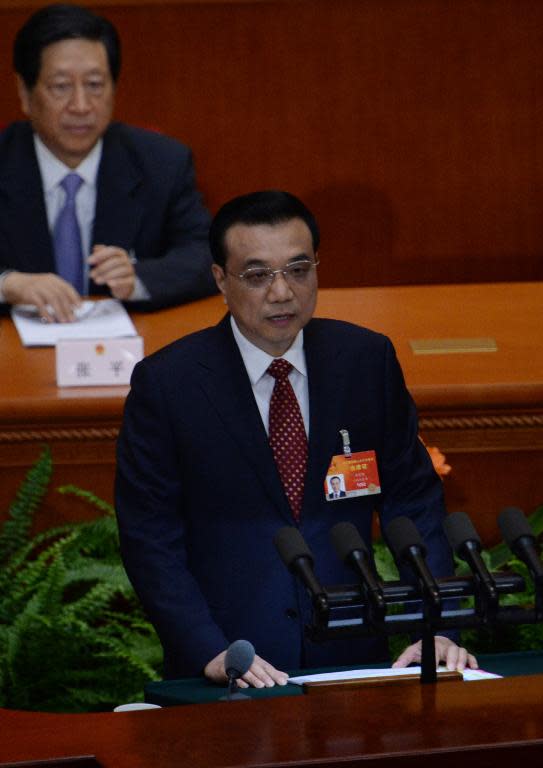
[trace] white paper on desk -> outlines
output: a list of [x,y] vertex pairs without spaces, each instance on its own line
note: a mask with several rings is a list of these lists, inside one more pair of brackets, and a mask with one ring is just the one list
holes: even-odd
[[[292,677],[288,678],[288,682],[298,685],[302,685],[309,682],[326,682],[343,681],[357,679],[369,679],[377,677],[391,677],[400,676],[408,674],[420,675],[421,670],[420,666],[413,666],[406,668],[362,669],[325,673],[320,673],[311,675]],[[479,669],[474,670],[468,669],[464,669],[463,676],[465,681],[469,681],[496,678],[501,676],[491,673],[485,672]],[[438,667],[438,673],[447,671],[446,667]]]
[[137,332],[124,306],[117,299],[107,299],[98,301],[85,301],[77,311],[78,319],[72,323],[43,323],[37,314],[26,308],[13,307],[11,311],[12,318],[24,346],[54,346],[58,340],[63,339],[75,340],[79,339],[107,339],[136,336]]

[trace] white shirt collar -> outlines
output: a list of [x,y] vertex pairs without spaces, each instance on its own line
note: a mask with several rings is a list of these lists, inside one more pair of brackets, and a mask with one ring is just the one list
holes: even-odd
[[50,193],[54,188],[58,186],[64,177],[70,172],[74,172],[78,173],[86,184],[91,186],[95,186],[102,153],[103,143],[102,138],[98,141],[91,151],[75,169],[70,168],[60,161],[46,146],[40,138],[38,134],[34,133],[34,145],[42,178],[42,182],[45,194]]
[[[266,372],[270,364],[275,358],[262,350],[247,339],[240,330],[233,316],[231,314],[230,319],[233,334],[240,351],[252,385],[253,386],[259,381]],[[292,344],[289,348],[281,357],[289,362],[302,376],[307,376],[307,370],[304,350],[303,347],[303,328],[297,335]]]

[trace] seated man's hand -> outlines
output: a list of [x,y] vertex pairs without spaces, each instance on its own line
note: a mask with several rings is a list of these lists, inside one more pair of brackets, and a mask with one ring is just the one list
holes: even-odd
[[[257,688],[272,687],[276,684],[283,685],[287,684],[288,674],[278,670],[256,654],[254,660],[249,670],[242,677],[237,680],[237,683],[240,688],[246,688],[250,686]],[[224,667],[226,651],[223,651],[210,661],[206,666],[204,670],[204,675],[209,679],[216,683],[226,683],[228,679]]]
[[[478,668],[477,659],[464,648],[457,645],[447,637],[435,635],[435,644],[436,666],[441,662],[445,664],[448,670],[456,670],[460,671],[464,670],[466,666],[472,669]],[[407,647],[393,664],[392,667],[396,668],[405,667],[412,663],[420,664],[421,660],[422,642],[421,640]]]
[[3,279],[2,286],[5,301],[10,304],[26,304],[35,305],[41,318],[48,322],[71,322],[75,320],[74,309],[81,304],[81,298],[73,286],[56,274],[50,273],[26,273],[14,271],[7,274]]
[[91,268],[90,276],[97,285],[106,285],[114,297],[121,300],[128,300],[134,291],[136,280],[136,273],[131,259],[126,250],[115,246],[100,245],[94,245],[92,253],[88,258],[88,262]]

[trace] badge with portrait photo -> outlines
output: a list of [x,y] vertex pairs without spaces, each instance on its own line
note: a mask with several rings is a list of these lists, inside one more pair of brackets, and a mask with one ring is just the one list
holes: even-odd
[[325,497],[327,501],[335,501],[351,497],[377,494],[381,492],[375,451],[371,450],[342,455],[333,456],[325,477],[324,486]]

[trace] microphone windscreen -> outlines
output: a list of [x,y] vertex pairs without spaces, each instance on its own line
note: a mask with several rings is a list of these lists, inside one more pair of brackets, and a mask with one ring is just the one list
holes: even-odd
[[255,654],[255,650],[252,644],[246,640],[240,639],[231,643],[227,650],[225,658],[225,670],[228,677],[236,679],[240,677],[248,671],[254,660]]
[[367,554],[368,552],[366,545],[355,526],[349,522],[339,522],[331,529],[330,533],[334,547],[339,558],[344,561],[356,550],[360,550]]
[[408,552],[411,547],[415,547],[419,548],[422,554],[426,554],[425,546],[415,525],[408,517],[401,516],[393,519],[386,529],[386,537],[393,554],[396,560],[402,560]]
[[290,569],[291,567],[298,558],[307,557],[313,564],[313,556],[310,550],[298,529],[292,526],[285,526],[278,531],[274,538],[274,543],[284,564]]
[[443,526],[449,542],[453,550],[458,553],[462,549],[462,545],[467,541],[474,541],[482,548],[481,540],[473,524],[468,515],[464,512],[456,512],[447,516],[444,521]]
[[524,514],[520,509],[513,507],[509,507],[502,510],[498,517],[498,524],[504,539],[510,548],[521,536],[527,536],[535,538],[532,530]]

